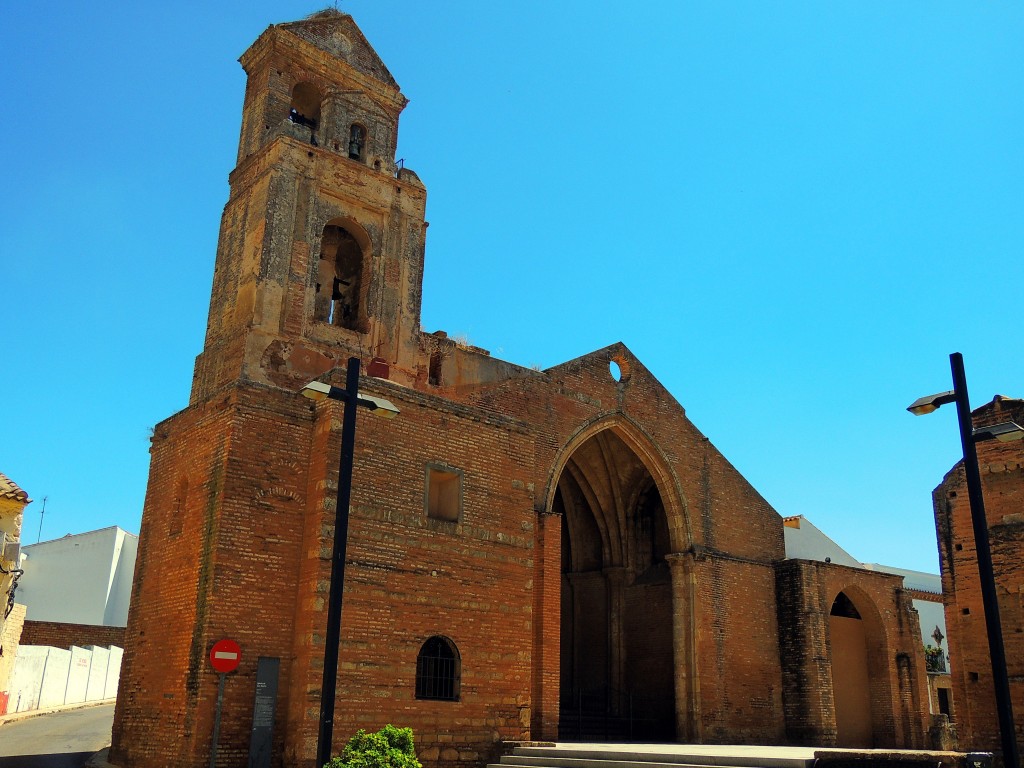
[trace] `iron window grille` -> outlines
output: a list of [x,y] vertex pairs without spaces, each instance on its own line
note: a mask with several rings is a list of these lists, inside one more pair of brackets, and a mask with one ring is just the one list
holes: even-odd
[[417,658],[415,693],[416,699],[459,701],[461,664],[457,650],[450,639],[440,636],[435,636],[428,639],[421,648]]

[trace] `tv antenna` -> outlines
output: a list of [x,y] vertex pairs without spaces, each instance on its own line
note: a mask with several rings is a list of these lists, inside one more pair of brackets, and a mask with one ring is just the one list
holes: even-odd
[[44,496],[42,500],[42,507],[40,513],[40,521],[39,528],[37,536],[37,542],[38,544],[41,538],[41,534],[43,523],[43,518],[45,514],[46,504],[48,496]]

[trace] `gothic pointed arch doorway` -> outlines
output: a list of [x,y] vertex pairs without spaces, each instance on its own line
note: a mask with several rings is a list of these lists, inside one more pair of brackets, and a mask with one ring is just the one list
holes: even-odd
[[877,608],[869,596],[853,586],[847,586],[834,597],[828,619],[836,729],[836,746],[866,748],[896,745],[895,724],[888,703],[893,701],[893,691],[889,682],[888,649],[883,625]]
[[562,518],[560,689],[559,739],[569,741],[674,741],[676,734],[675,655],[672,581],[666,556],[672,551],[669,521],[659,484],[637,452],[611,427],[595,432],[572,450],[557,479],[552,508]]

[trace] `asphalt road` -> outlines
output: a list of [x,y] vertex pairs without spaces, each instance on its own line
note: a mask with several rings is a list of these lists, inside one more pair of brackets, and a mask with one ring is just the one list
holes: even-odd
[[110,744],[114,703],[36,716],[0,725],[0,768],[80,768],[96,752]]

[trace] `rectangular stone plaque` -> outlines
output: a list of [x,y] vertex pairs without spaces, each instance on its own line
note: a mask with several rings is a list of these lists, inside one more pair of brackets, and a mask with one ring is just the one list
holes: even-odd
[[279,669],[279,659],[272,657],[259,657],[258,661],[248,768],[270,768],[273,727],[276,705]]

